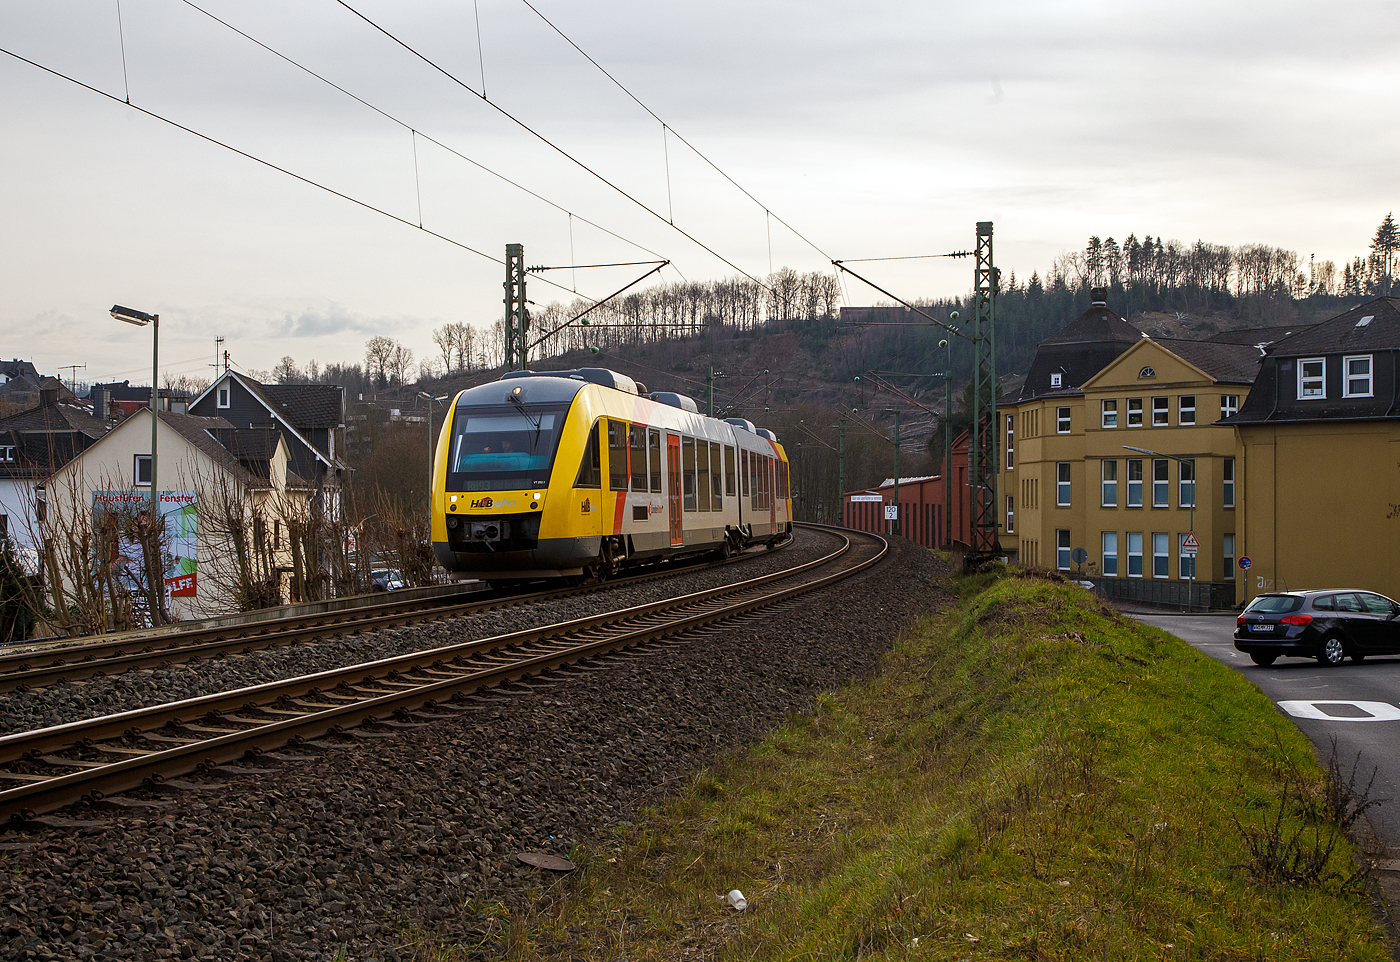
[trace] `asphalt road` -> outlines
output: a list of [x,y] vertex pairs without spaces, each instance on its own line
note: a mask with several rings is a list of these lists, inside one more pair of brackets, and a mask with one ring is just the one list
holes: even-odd
[[1377,839],[1386,847],[1391,858],[1400,857],[1400,657],[1369,657],[1362,665],[1347,661],[1342,666],[1326,668],[1312,660],[1281,658],[1270,668],[1257,667],[1232,645],[1236,615],[1133,615],[1140,620],[1170,632],[1220,662],[1239,671],[1260,688],[1313,741],[1324,764],[1331,757],[1333,737],[1344,776],[1350,774],[1353,760],[1361,753],[1356,775],[1363,788],[1373,769],[1377,771],[1370,797],[1383,800],[1367,814]]

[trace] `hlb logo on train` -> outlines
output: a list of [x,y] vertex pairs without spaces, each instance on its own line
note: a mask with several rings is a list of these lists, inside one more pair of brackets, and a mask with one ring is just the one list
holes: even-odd
[[581,505],[581,513],[586,514],[592,512],[591,499],[585,498]]
[[490,495],[482,498],[474,500],[470,502],[470,508],[512,507],[517,503],[513,500],[506,500],[496,501]]

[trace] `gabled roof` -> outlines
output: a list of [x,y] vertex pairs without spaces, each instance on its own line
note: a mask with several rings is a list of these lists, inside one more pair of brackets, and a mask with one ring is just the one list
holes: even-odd
[[1220,343],[1179,339],[1157,338],[1153,341],[1176,356],[1197,368],[1217,382],[1245,384],[1253,384],[1259,372],[1260,351],[1250,344]]
[[161,411],[160,421],[175,430],[190,443],[246,486],[266,489],[270,484],[265,457],[260,467],[255,463],[247,464],[225,445],[220,438],[232,441],[235,436],[250,433],[262,434],[267,432],[240,432],[221,417],[205,417]]
[[44,434],[77,432],[93,439],[103,436],[112,427],[109,423],[95,418],[84,408],[62,402],[39,407],[0,419],[0,433],[40,433]]
[[[1016,400],[1022,401],[1034,398],[1074,396],[1080,394],[1080,387],[1119,356],[1143,338],[1143,333],[1102,304],[1095,304],[1061,330],[1041,342]],[[1061,374],[1061,384],[1058,388],[1051,386],[1052,374]]]
[[1296,324],[1287,326],[1260,328],[1246,328],[1219,332],[1204,340],[1214,343],[1236,344],[1263,347],[1290,336],[1309,330],[1314,325],[1304,324]]
[[227,381],[236,381],[267,410],[270,415],[331,470],[344,466],[331,461],[303,432],[315,428],[334,428],[340,426],[343,389],[337,385],[267,385],[231,370],[225,372],[190,403],[193,408],[217,390],[218,386]]
[[1273,356],[1300,356],[1304,355],[1400,349],[1400,297],[1378,297],[1331,319],[1276,342],[1270,352]]

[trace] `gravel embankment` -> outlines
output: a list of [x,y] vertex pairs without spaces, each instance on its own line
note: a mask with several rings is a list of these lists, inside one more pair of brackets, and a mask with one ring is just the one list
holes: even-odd
[[27,731],[217,692],[226,691],[564,621],[606,611],[626,608],[753,578],[822,557],[839,544],[835,536],[800,529],[792,546],[775,552],[758,549],[753,556],[735,564],[566,599],[398,628],[377,630],[293,646],[176,665],[151,671],[136,671],[0,696],[0,734]]
[[92,810],[74,814],[106,823],[101,827],[0,833],[0,958],[153,959],[171,958],[264,959],[414,959],[404,933],[410,929],[447,939],[468,935],[480,921],[461,906],[484,898],[516,903],[541,877],[513,860],[518,851],[562,854],[677,786],[721,752],[742,750],[818,694],[875,670],[890,641],[912,620],[943,605],[945,568],[928,552],[898,541],[896,556],[876,570],[768,615],[634,655],[616,657],[598,670],[579,670],[533,690],[484,696],[459,717],[383,738],[341,738],[332,749],[297,748],[308,760],[281,762],[269,773],[209,781],[210,791],[168,793],[153,810]]

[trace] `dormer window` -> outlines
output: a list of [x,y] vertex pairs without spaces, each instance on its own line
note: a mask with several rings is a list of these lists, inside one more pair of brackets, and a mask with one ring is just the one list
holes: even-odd
[[231,407],[231,388],[227,383],[218,387],[216,394],[216,407],[220,409],[227,409]]
[[1050,385],[1052,389],[1063,388],[1063,377],[1062,373],[1052,373],[1050,376]]
[[1298,399],[1325,399],[1325,358],[1320,358],[1301,359],[1299,363],[1298,386]]
[[1155,372],[1153,368],[1149,366],[1145,366],[1140,370],[1139,377],[1144,379],[1155,378]]
[[16,461],[16,446],[10,445],[0,445],[0,462],[7,463],[12,463]]

